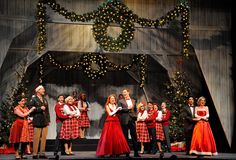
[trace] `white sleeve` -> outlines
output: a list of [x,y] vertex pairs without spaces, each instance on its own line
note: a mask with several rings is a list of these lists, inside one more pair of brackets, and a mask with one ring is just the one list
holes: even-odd
[[63,106],[63,111],[66,115],[70,115],[74,114],[74,112],[70,110],[68,106],[66,105]]
[[82,109],[81,102],[82,101],[78,101],[78,106],[77,104],[78,109]]
[[138,113],[137,118],[138,121],[141,120],[141,113]]
[[76,112],[75,116],[78,117],[81,115],[80,111],[76,106]]
[[156,119],[161,119],[162,117],[162,112],[158,111],[158,117],[157,115]]

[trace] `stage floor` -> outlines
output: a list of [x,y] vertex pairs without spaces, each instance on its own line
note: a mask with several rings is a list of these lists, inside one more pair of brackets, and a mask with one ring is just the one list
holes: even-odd
[[[199,157],[195,156],[185,155],[185,152],[174,152],[170,153],[165,153],[163,160],[164,159],[174,159],[172,160],[181,159],[212,159],[231,160],[236,160],[236,153],[220,153],[216,156],[209,156]],[[60,156],[60,159],[62,160],[66,160],[70,159],[74,160],[79,159],[126,159],[126,157],[125,156],[115,157],[110,157],[100,158],[96,157],[95,152],[95,151],[77,151],[73,153],[76,155],[70,156]],[[132,159],[162,159],[159,157],[159,153],[155,154],[156,155],[147,154],[143,154],[142,153],[141,158],[134,158],[132,153],[131,152],[130,157]],[[3,160],[11,160],[15,159],[14,154],[10,154],[6,155],[0,154],[0,159]],[[53,152],[46,152],[46,156],[47,155],[49,159],[54,159]],[[32,159],[32,157],[31,155],[27,155],[27,159]]]

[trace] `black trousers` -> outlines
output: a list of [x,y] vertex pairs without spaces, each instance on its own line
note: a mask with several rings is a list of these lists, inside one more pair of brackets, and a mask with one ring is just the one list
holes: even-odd
[[60,132],[62,124],[62,122],[57,122],[56,126],[56,130],[57,134],[55,141],[55,149],[54,153],[57,154],[59,152],[59,148],[61,148],[61,152],[64,153],[65,151],[64,145],[64,141],[59,139],[60,137]]
[[135,121],[131,120],[130,121],[129,119],[128,124],[121,124],[123,132],[124,135],[127,141],[128,144],[128,130],[130,130],[130,133],[132,141],[133,146],[134,154],[138,154],[138,146],[137,139],[136,128]]
[[149,148],[149,152],[152,151],[150,152],[154,152],[158,149],[156,148],[157,146],[156,132],[156,128],[148,128],[148,132],[150,137],[152,138],[151,143],[151,147]]
[[26,147],[28,143],[14,143],[14,148],[16,151],[17,149],[21,156],[22,155],[26,152],[25,151]]
[[186,147],[186,151],[188,154],[190,150],[192,137],[193,129],[191,130],[185,131]]

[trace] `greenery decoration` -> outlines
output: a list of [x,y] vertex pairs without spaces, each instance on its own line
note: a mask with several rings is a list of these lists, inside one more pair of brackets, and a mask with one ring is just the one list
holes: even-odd
[[59,62],[49,53],[45,56],[45,60],[47,56],[51,65],[55,66],[57,69],[72,70],[80,70],[82,69],[85,75],[92,80],[99,79],[104,76],[107,72],[111,70],[118,71],[125,71],[129,70],[135,65],[139,67],[140,69],[139,73],[140,77],[140,87],[144,86],[146,71],[147,56],[142,54],[134,55],[130,63],[123,65],[118,65],[110,61],[104,54],[96,53],[91,53],[83,54],[79,60],[75,63],[73,64],[69,64],[65,65]]
[[[126,48],[134,38],[135,27],[134,23],[138,23],[140,25],[144,27],[154,27],[156,28],[161,27],[180,16],[181,14],[181,23],[183,30],[182,34],[183,40],[183,47],[182,51],[184,56],[189,56],[189,47],[190,43],[189,36],[189,7],[185,0],[181,0],[179,4],[174,9],[170,11],[165,15],[159,18],[154,20],[140,17],[132,12],[122,1],[116,0],[110,0],[103,4],[98,7],[98,9],[81,15],[69,11],[56,2],[56,0],[39,0],[37,7],[37,13],[36,15],[38,31],[38,54],[46,47],[47,38],[46,33],[46,9],[45,4],[52,8],[56,12],[73,22],[77,21],[83,22],[94,21],[93,29],[93,34],[96,41],[104,50],[112,52],[118,52]],[[116,38],[107,35],[107,28],[113,23],[117,23],[121,27],[121,31],[120,35]]]
[[181,72],[177,71],[176,73],[175,71],[173,78],[171,78],[171,82],[167,84],[166,85],[166,96],[168,97],[169,101],[170,109],[171,113],[171,117],[170,122],[171,120],[170,127],[170,138],[171,136],[173,142],[177,142],[184,141],[184,133],[183,128],[184,130],[183,123],[183,118],[181,115],[184,105],[186,105],[186,101],[190,95],[191,91],[190,83],[187,79],[187,77],[184,72]]
[[10,94],[7,95],[5,99],[1,101],[0,108],[0,146],[5,145],[9,145],[9,141],[10,129],[15,119],[14,108],[17,104],[15,96],[22,95],[27,97],[28,90],[25,86],[26,81],[23,81],[24,76],[25,72],[26,64],[22,64],[21,66],[20,64],[20,72],[16,71],[17,84],[16,87],[12,87],[11,90]]
[[103,76],[104,76],[107,71],[106,61],[104,57],[100,54],[94,54],[88,53],[90,54],[84,54],[86,55],[82,56],[82,65],[83,71],[87,76],[88,78],[95,79],[99,79]]

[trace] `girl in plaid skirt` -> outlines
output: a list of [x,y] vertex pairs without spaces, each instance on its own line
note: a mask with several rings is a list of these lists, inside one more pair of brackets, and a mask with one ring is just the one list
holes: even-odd
[[155,102],[154,105],[154,109],[157,113],[156,122],[156,129],[157,145],[160,152],[161,153],[163,153],[161,146],[161,142],[165,140],[165,137],[162,124],[161,122],[162,120],[162,113],[159,109],[158,111],[158,106]]
[[136,126],[137,140],[137,141],[141,143],[141,152],[139,153],[143,154],[144,152],[144,143],[149,142],[150,142],[150,139],[147,127],[145,121],[145,120],[148,116],[147,111],[146,112],[145,107],[144,102],[143,104],[142,102],[138,104],[138,113]]
[[68,96],[65,100],[66,105],[64,105],[63,110],[64,113],[69,116],[69,118],[64,120],[61,128],[60,135],[60,139],[66,140],[65,141],[65,145],[64,143],[65,151],[66,155],[73,155],[72,148],[72,141],[70,141],[79,137],[78,116],[79,117],[80,116],[80,112],[78,108],[77,107],[72,104],[74,104],[74,100],[72,96]]
[[80,138],[85,138],[85,129],[90,127],[90,121],[87,113],[90,109],[88,101],[86,99],[86,94],[84,93],[80,93],[79,98],[78,104],[77,105],[81,113],[81,116],[79,118],[79,124],[80,134]]

